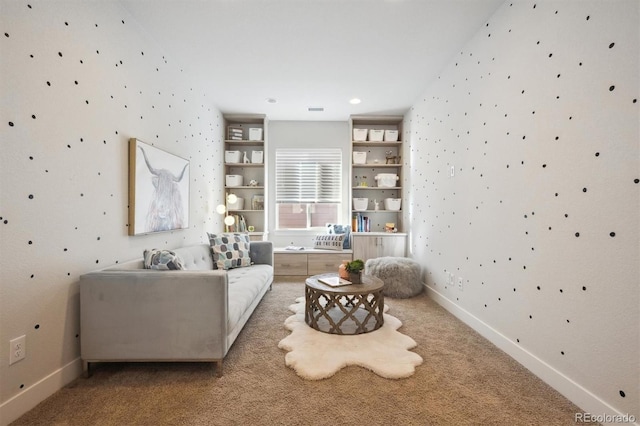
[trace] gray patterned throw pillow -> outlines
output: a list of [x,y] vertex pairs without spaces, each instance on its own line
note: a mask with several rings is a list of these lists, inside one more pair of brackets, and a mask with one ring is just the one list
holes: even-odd
[[249,255],[250,247],[250,240],[248,234],[238,233],[225,233],[220,235],[212,234],[208,234],[213,254],[214,263],[218,269],[224,269],[224,270],[242,267],[251,266],[251,260]]
[[169,270],[184,270],[183,262],[179,256],[174,252],[170,250],[151,249],[151,250],[144,250],[144,269]]

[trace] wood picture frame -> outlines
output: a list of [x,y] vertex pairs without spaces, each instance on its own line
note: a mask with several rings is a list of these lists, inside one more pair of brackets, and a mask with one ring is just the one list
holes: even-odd
[[189,228],[190,168],[189,161],[143,142],[135,138],[130,138],[129,143],[129,227],[128,234],[131,236],[185,229]]

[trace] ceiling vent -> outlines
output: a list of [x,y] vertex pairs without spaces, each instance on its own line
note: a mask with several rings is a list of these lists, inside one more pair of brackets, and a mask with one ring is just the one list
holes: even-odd
[[323,112],[324,110],[324,108],[322,107],[308,107],[308,111],[311,112]]

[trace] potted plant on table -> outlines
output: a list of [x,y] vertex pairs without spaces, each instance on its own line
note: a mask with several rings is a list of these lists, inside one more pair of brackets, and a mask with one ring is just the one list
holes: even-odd
[[349,274],[349,281],[355,284],[358,284],[362,282],[361,279],[362,270],[364,269],[364,262],[360,259],[356,259],[346,264],[346,270]]

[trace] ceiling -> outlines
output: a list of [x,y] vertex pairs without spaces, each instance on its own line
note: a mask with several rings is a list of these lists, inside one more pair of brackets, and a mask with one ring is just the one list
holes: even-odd
[[[223,113],[265,113],[270,120],[347,120],[351,114],[402,114],[410,107],[466,43],[487,21],[504,0],[119,0],[170,59],[196,81],[205,83],[203,89]],[[351,98],[362,99],[359,105],[349,104]],[[310,108],[324,108],[323,112],[308,112]]]

